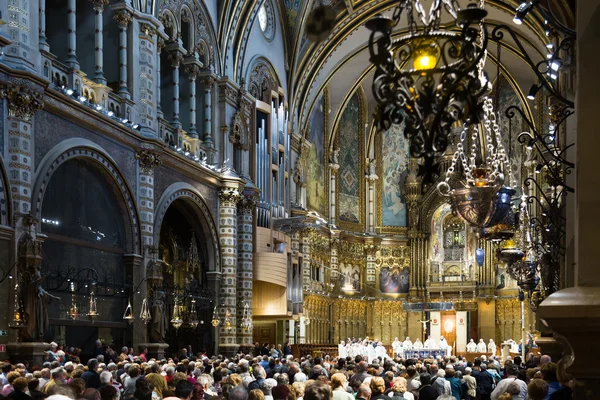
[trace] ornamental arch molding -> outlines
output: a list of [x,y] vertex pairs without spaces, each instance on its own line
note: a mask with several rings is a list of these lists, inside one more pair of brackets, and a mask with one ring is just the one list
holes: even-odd
[[256,99],[271,104],[271,91],[278,92],[279,88],[282,87],[280,79],[275,69],[269,60],[260,55],[253,58],[248,65],[246,75],[247,91]]
[[3,157],[0,154],[0,224],[4,226],[10,226],[12,213],[11,214],[12,205],[11,200],[10,185],[6,171]]
[[207,247],[209,252],[208,257],[209,271],[220,271],[220,254],[218,230],[211,214],[210,210],[207,206],[205,200],[196,188],[189,184],[181,182],[170,185],[164,192],[157,204],[153,229],[154,235],[154,243],[159,243],[160,239],[160,231],[166,213],[169,208],[176,200],[181,199],[186,201],[194,206],[205,237],[212,242]]
[[[140,254],[141,233],[140,228],[140,219],[135,200],[135,196],[114,160],[102,147],[91,141],[80,138],[72,138],[59,143],[46,154],[40,163],[36,173],[32,196],[32,211],[37,221],[41,220],[42,205],[46,189],[55,171],[66,162],[73,159],[78,159],[88,162],[97,168],[104,176],[115,193],[122,210],[126,215],[125,225],[127,237],[126,251],[131,254]],[[41,233],[41,224],[37,224],[37,230]]]

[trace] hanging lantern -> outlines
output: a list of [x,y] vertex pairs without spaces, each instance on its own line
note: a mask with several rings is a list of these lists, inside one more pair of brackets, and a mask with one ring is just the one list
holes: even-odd
[[92,285],[92,289],[90,293],[89,306],[87,316],[92,322],[96,320],[99,316],[97,308],[97,301],[96,296],[94,290],[96,285]]
[[123,316],[123,320],[127,321],[128,325],[132,323],[134,319],[132,307],[130,301],[128,301],[128,304]]
[[[510,166],[503,145],[499,126],[497,122],[491,99],[486,97],[483,106],[484,113],[483,124],[485,135],[480,139],[479,129],[477,125],[471,125],[472,133],[469,141],[467,141],[468,126],[464,125],[457,148],[447,172],[445,181],[438,184],[438,190],[441,195],[450,198],[453,209],[466,221],[474,227],[482,228],[501,221],[510,209],[510,197],[514,190],[503,187],[505,176],[504,171],[505,167],[510,175]],[[452,181],[460,182],[456,187],[449,186]],[[468,145],[469,151],[464,150]]]
[[226,329],[231,329],[233,326],[231,319],[231,314],[229,309],[227,308],[226,310],[223,326]]
[[72,294],[71,297],[71,304],[68,311],[68,317],[72,320],[77,320],[79,316],[79,311],[76,300],[74,282],[70,282],[70,289]]
[[146,325],[150,320],[151,322],[151,315],[149,311],[148,305],[148,301],[145,297],[142,302],[141,310],[140,314],[140,318]]
[[243,315],[241,326],[245,333],[246,332],[250,331],[252,328],[252,319],[250,315],[250,308],[248,302],[245,302],[244,306]]
[[180,308],[177,297],[175,297],[173,312],[173,314],[172,318],[170,322],[175,329],[177,330],[182,326],[183,322],[183,321],[180,315]]
[[197,328],[198,324],[199,324],[195,305],[197,300],[193,299],[192,298],[191,304],[191,308],[188,317],[188,323],[192,329],[193,329]]
[[484,264],[485,255],[485,251],[483,249],[479,248],[477,248],[475,253],[476,255],[476,259],[478,266],[482,267]]
[[211,321],[211,325],[216,328],[217,327],[220,325],[221,321],[220,321],[217,309],[217,306],[215,306],[213,312],[212,320]]
[[19,285],[18,282],[15,286],[15,291],[13,309],[13,314],[12,321],[10,325],[11,328],[16,329],[24,327],[26,322],[25,317],[22,310],[19,293],[20,293]]

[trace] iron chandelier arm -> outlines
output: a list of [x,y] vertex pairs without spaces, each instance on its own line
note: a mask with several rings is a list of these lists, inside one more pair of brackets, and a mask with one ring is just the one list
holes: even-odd
[[[529,204],[533,204],[535,200],[542,208],[542,209],[546,210],[550,207],[554,208],[556,201],[559,197],[556,198],[556,200],[550,198],[546,195],[544,189],[540,185],[534,178],[529,177],[525,179],[524,184],[527,187],[534,186],[541,195],[542,199],[540,199],[533,195],[527,196],[527,200]],[[566,194],[563,190],[559,192],[560,197],[566,196]],[[554,211],[559,212],[560,207],[556,207]],[[547,206],[543,206],[542,200],[546,202]],[[561,218],[566,221],[565,217],[561,215]]]
[[[554,97],[567,106],[567,107],[574,108],[574,103],[563,96],[554,88],[543,73],[539,69],[539,65],[544,64],[548,64],[550,60],[544,60],[539,63],[535,63],[529,55],[518,36],[516,34],[508,25],[503,24],[495,26],[490,35],[491,40],[495,42],[499,47],[504,38],[504,30],[508,33],[514,41],[520,52],[519,56],[522,57],[531,68],[538,78],[541,83],[551,94]],[[561,46],[565,46],[564,42],[567,41],[574,40],[574,38],[566,38],[561,44]],[[563,47],[565,49],[571,46]]]

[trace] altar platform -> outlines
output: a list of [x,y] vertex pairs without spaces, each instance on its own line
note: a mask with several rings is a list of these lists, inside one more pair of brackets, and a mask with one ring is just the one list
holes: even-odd
[[421,349],[417,350],[403,350],[404,357],[402,358],[406,359],[417,358],[421,359],[430,358],[435,358],[439,356],[445,357],[449,352],[445,349]]

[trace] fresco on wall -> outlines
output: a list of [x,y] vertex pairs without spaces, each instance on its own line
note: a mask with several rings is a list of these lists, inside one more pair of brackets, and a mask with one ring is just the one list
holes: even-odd
[[344,263],[340,263],[339,270],[338,278],[339,282],[338,283],[340,288],[342,288],[350,284],[355,291],[360,291],[360,284],[361,280],[360,273],[360,267],[357,265],[353,265]]
[[311,145],[307,160],[306,169],[307,193],[307,204],[309,209],[318,212],[324,216],[326,209],[325,192],[325,128],[324,99],[321,94],[316,103],[310,117],[310,124],[308,136]]
[[362,144],[360,130],[362,127],[360,125],[360,111],[358,95],[355,93],[348,102],[341,116],[338,129],[338,134],[340,146],[340,153],[339,158],[340,164],[338,185],[339,197],[339,220],[345,222],[356,223],[360,223],[360,195],[362,174],[359,160],[362,159],[360,148]]
[[511,106],[517,106],[524,110],[528,109],[521,103],[518,95],[504,75],[500,75],[500,79],[496,80],[496,89],[499,88],[498,107],[497,113],[499,114],[499,128],[502,133],[504,147],[511,162],[511,169],[510,180],[505,183],[519,192],[518,184],[521,180],[522,150],[523,146],[518,142],[517,137],[523,130],[523,118],[518,114],[510,120],[504,113]]
[[380,283],[380,291],[384,293],[408,293],[409,287],[409,268],[396,266],[385,266],[381,268],[379,279]]
[[387,131],[382,133],[381,139],[382,145],[382,177],[381,181],[382,189],[381,199],[382,203],[382,225],[387,226],[392,226],[403,227],[407,226],[407,213],[405,200],[404,185],[405,179],[409,172],[409,144],[404,135],[404,124],[400,125],[394,125]]

